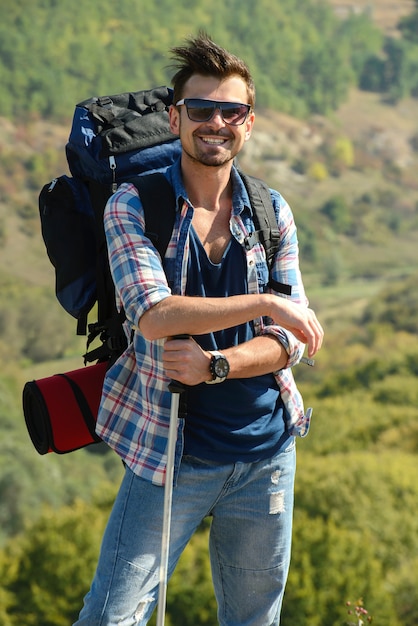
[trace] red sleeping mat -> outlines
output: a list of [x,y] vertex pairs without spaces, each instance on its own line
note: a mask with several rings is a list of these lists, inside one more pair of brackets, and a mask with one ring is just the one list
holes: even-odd
[[35,380],[26,383],[23,390],[23,410],[26,424],[31,440],[37,451],[41,455],[51,452],[62,454],[70,452],[100,441],[95,432],[95,428],[105,373],[108,366],[107,361],[62,374],[57,374],[43,379]]

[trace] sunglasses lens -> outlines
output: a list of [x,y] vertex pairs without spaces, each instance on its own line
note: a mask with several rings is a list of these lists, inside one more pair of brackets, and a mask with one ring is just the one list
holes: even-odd
[[208,106],[208,102],[196,100],[191,100],[186,103],[187,111],[189,117],[191,121],[201,122],[208,121],[212,116],[215,110],[215,106],[210,104]]
[[212,101],[195,99],[186,99],[185,103],[190,121],[201,122],[209,121],[212,117],[216,109],[220,109],[223,120],[227,123],[233,125],[241,125],[247,117],[250,107],[249,105],[237,103],[226,102],[220,103]]
[[226,103],[221,106],[222,116],[225,122],[235,125],[239,125],[244,122],[247,116],[248,112],[248,106],[243,104]]

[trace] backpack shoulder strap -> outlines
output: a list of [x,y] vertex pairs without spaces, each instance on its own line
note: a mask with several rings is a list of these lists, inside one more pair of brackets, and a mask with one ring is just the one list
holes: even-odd
[[[144,211],[145,219],[146,235],[153,243],[163,259],[171,237],[174,225],[176,212],[176,199],[173,188],[163,173],[159,172],[153,172],[146,175],[138,176],[128,181],[134,185],[138,190]],[[187,415],[187,393],[180,393],[179,417],[183,417]]]
[[[256,229],[251,235],[252,245],[258,241],[264,245],[268,267],[270,272],[275,255],[279,249],[280,239],[280,233],[274,208],[272,203],[270,191],[267,185],[262,180],[246,174],[239,172],[248,193],[253,213],[254,224]],[[276,281],[270,277],[269,284],[275,291],[287,295],[291,295],[291,286]]]
[[248,193],[253,213],[254,224],[256,229],[254,236],[253,234],[254,239],[260,241],[265,248],[267,261],[270,269],[275,254],[278,250],[280,239],[280,234],[274,209],[272,204],[270,192],[268,187],[262,180],[241,172],[239,172]]
[[170,240],[174,225],[176,209],[175,195],[172,186],[162,172],[154,172],[149,174],[135,177],[126,181],[134,185],[138,190],[144,210],[146,230],[146,234],[151,240],[163,259]]
[[[109,194],[109,187],[95,182],[92,186],[91,192],[95,192],[93,205],[101,207],[101,215],[100,224],[98,258],[103,260],[98,263],[97,284],[99,320],[97,324],[90,324],[87,349],[98,334],[106,332],[106,340],[97,348],[84,354],[85,362],[106,358],[110,354],[113,358],[118,356],[126,346],[126,339],[122,324],[125,319],[125,314],[123,310],[117,312],[114,295],[114,286],[108,266],[107,251],[103,225],[103,209]],[[144,209],[147,236],[152,240],[163,259],[173,230],[175,215],[175,197],[171,185],[161,172],[155,172],[142,176],[137,176],[125,181],[133,184],[138,189]],[[107,270],[103,272],[103,263]]]

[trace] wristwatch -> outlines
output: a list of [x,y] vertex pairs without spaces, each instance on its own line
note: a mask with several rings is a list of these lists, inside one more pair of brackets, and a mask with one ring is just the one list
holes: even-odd
[[228,374],[230,369],[229,364],[227,359],[221,352],[217,351],[209,351],[211,355],[210,372],[212,376],[212,380],[206,381],[207,384],[212,384],[219,383],[223,382],[226,378]]

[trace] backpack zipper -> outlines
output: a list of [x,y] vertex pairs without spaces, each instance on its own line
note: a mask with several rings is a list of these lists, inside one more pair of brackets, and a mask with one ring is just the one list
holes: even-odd
[[116,161],[114,156],[112,155],[113,156],[109,156],[109,166],[112,171],[112,183],[111,187],[112,189],[112,193],[116,192],[118,186],[116,182]]
[[51,182],[48,188],[48,193],[52,192],[54,188],[58,181],[58,178],[54,178]]

